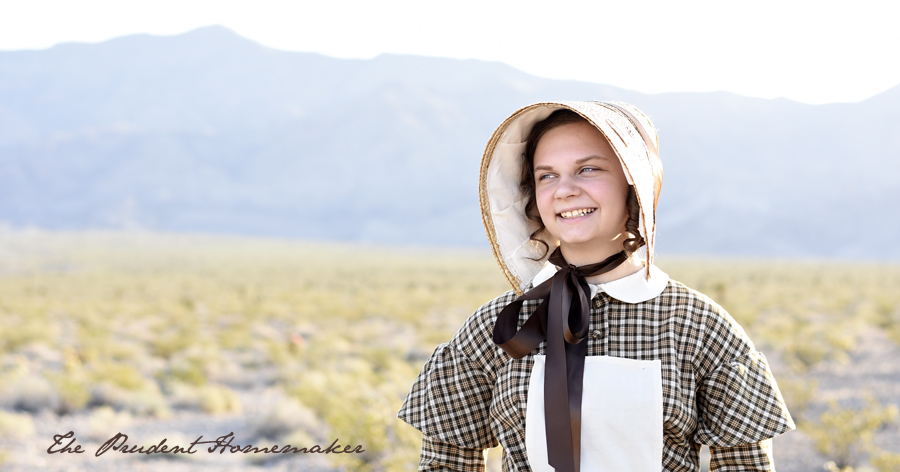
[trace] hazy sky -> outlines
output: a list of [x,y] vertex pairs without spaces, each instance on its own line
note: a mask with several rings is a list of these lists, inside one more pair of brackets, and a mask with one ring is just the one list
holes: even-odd
[[787,1],[593,1],[345,0],[297,1],[160,0],[144,1],[116,0],[0,0],[0,50],[43,49],[64,41],[97,42],[119,36],[138,33],[173,35],[211,24],[221,24],[246,37],[277,49],[318,52],[331,56],[369,58],[385,52],[501,61],[538,76],[599,82],[645,92],[726,90],[746,95],[772,98],[781,96],[808,103],[861,100],[900,84],[900,1]]

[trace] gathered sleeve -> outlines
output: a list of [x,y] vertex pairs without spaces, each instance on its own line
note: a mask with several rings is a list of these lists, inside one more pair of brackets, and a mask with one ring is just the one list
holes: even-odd
[[448,342],[440,345],[422,369],[398,415],[402,419],[426,435],[446,443],[472,449],[494,447],[497,443],[490,429],[489,412],[494,381]]
[[710,447],[711,458],[710,463],[710,472],[724,472],[775,471],[772,453],[772,439],[767,439],[759,442],[730,447]]
[[485,457],[483,448],[466,448],[447,443],[423,434],[422,447],[418,471],[443,472],[458,471],[469,472],[483,472],[485,468]]
[[697,396],[699,422],[694,441],[709,446],[711,454],[710,471],[772,471],[771,438],[794,429],[795,425],[789,413],[764,355],[756,349],[743,330],[723,308],[711,303],[701,340],[702,364]]
[[502,296],[478,310],[471,316],[452,340],[437,347],[420,372],[397,416],[423,433],[423,446],[419,470],[484,470],[484,449],[496,447],[498,443],[490,427],[490,408],[495,383],[494,364],[497,349],[490,338],[496,313],[505,305],[507,296]]

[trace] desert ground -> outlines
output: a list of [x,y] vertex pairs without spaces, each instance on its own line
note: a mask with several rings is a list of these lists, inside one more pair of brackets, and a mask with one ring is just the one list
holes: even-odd
[[[0,234],[0,469],[14,471],[108,471],[332,470],[393,471],[415,470],[420,434],[395,416],[412,382],[435,346],[449,339],[474,309],[510,288],[487,251],[389,247],[231,237],[140,233],[61,233],[3,230]],[[712,297],[735,317],[769,360],[798,429],[773,440],[778,471],[900,471],[900,264],[842,261],[722,259],[659,255],[658,265],[673,278]],[[120,432],[128,436],[127,447],[193,446],[195,453],[131,454],[109,448],[96,454]],[[240,452],[207,452],[215,440],[229,436]],[[499,470],[499,450],[488,453],[488,470]],[[272,453],[288,444],[308,452]],[[315,452],[336,444],[341,454]],[[68,446],[84,453],[56,452]]]

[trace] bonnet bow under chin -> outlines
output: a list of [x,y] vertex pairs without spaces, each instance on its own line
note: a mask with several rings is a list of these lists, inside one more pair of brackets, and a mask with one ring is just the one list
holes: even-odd
[[[543,267],[547,257],[540,244],[530,239],[539,227],[526,217],[524,209],[528,198],[520,189],[525,142],[532,127],[558,109],[569,109],[576,112],[603,134],[621,162],[628,184],[633,185],[640,209],[639,230],[646,243],[646,276],[649,281],[655,241],[655,212],[662,180],[662,166],[659,158],[657,136],[652,124],[636,107],[620,102],[539,102],[521,109],[508,118],[494,133],[488,143],[482,162],[479,188],[483,220],[496,259],[519,297],[500,312],[494,326],[493,341],[515,359],[524,357],[547,339],[547,367],[545,381],[545,418],[548,456],[551,465],[559,472],[578,472],[580,468],[581,402],[587,335],[590,323],[590,289],[585,278],[611,271],[628,258],[624,251],[596,264],[578,267],[567,264],[558,246],[549,257],[549,262],[560,268],[552,278],[523,294],[523,290]],[[544,300],[518,331],[519,312],[525,300]],[[556,247],[558,243],[543,232],[537,236],[549,247]]]

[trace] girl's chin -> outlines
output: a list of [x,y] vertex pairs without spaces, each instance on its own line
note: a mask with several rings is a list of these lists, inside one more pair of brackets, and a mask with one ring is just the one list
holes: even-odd
[[559,226],[554,227],[550,233],[558,241],[563,250],[567,248],[580,252],[599,252],[606,253],[616,248],[621,251],[625,236],[624,223],[622,230],[612,230],[601,227],[597,225],[571,227]]
[[605,238],[584,238],[571,237],[567,238],[559,238],[561,248],[564,252],[568,249],[580,252],[590,251],[603,252],[608,252],[613,249],[617,248],[621,248],[622,244],[618,241]]

